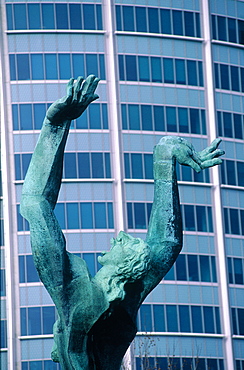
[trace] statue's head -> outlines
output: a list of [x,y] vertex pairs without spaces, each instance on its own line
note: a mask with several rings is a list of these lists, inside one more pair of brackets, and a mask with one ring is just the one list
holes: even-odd
[[146,242],[139,238],[135,238],[122,231],[121,230],[116,238],[111,239],[111,248],[109,252],[104,252],[102,256],[98,257],[98,261],[104,266],[104,268],[108,267],[110,274],[108,272],[107,288],[107,292],[109,296],[109,301],[116,299],[123,299],[125,295],[124,286],[125,284],[134,282],[144,276],[148,270],[149,258],[149,248]]

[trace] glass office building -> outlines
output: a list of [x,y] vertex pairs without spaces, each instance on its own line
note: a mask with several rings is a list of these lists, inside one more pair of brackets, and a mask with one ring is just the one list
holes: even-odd
[[187,167],[178,167],[178,171],[184,231],[184,247],[177,261],[165,278],[146,299],[138,314],[138,334],[125,359],[124,369],[185,369],[244,370],[244,132],[244,2],[236,0],[154,0],[40,1],[1,1],[0,23],[1,81],[1,155],[2,183],[0,197],[1,248],[0,287],[1,302],[0,341],[1,370],[47,370],[60,368],[49,359],[53,341],[52,328],[56,315],[53,303],[38,278],[31,254],[28,225],[19,214],[19,205],[24,177],[39,134],[45,112],[50,103],[64,95],[66,82],[72,76],[95,74],[101,79],[98,89],[100,99],[93,103],[82,117],[73,122],[65,152],[63,182],[55,212],[66,237],[68,250],[84,258],[93,274],[100,268],[96,257],[104,250],[109,250],[110,239],[122,229],[137,237],[145,237],[153,198],[152,149],[162,135],[177,135],[188,139],[200,151],[218,136],[224,138],[221,146],[226,152],[222,166],[197,174]]

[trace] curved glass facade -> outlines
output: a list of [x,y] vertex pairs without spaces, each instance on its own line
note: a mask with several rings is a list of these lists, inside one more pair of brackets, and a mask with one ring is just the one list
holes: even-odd
[[179,182],[184,232],[184,248],[174,266],[141,306],[138,316],[138,333],[125,360],[125,370],[165,369],[169,367],[179,369],[244,370],[244,108],[244,2],[239,0],[160,0],[44,1],[1,1],[1,134],[3,191],[0,195],[1,248],[0,283],[1,316],[0,327],[1,333],[0,344],[1,368],[9,370],[39,370],[60,369],[49,359],[53,342],[52,328],[56,315],[53,303],[38,278],[31,254],[28,223],[19,215],[19,206],[24,177],[39,134],[45,111],[52,102],[63,95],[69,78],[93,73],[101,79],[98,89],[100,99],[93,103],[81,118],[73,121],[64,159],[63,183],[55,212],[66,237],[68,250],[84,258],[93,274],[100,268],[97,258],[102,251],[109,249],[110,239],[122,229],[137,237],[145,237],[153,199],[152,148],[164,134],[186,137],[200,151],[218,136],[223,140],[221,146],[226,152],[222,166],[197,174],[187,167],[177,167],[177,173]]

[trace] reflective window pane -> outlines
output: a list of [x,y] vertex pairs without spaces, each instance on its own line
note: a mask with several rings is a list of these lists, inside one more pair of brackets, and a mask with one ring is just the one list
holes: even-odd
[[134,21],[134,13],[133,11],[134,7],[130,6],[124,6],[122,7],[123,15],[123,19],[124,31],[133,31],[135,30]]
[[26,8],[26,4],[14,4],[14,18],[15,28],[16,30],[27,29],[27,25]]
[[60,4],[55,4],[56,18],[57,25],[57,29],[68,29],[68,13],[67,4],[62,4],[62,3]]
[[148,14],[149,28],[149,32],[152,33],[159,33],[159,26],[158,9],[156,8],[148,8]]
[[[81,12],[81,5],[79,4],[69,4],[69,10],[70,28],[73,29],[82,29]],[[77,76],[76,74],[75,76]]]
[[89,203],[82,203],[80,204],[81,216],[81,228],[84,229],[92,229],[93,227],[93,218],[92,207],[92,203],[88,202]]
[[102,229],[107,227],[106,216],[106,212],[105,203],[99,202],[95,203],[94,204],[95,222],[95,228],[102,228]]
[[40,29],[41,27],[40,10],[40,5],[38,4],[27,4],[28,14],[28,19],[29,29]]
[[54,19],[54,4],[41,4],[42,10],[42,18],[43,28],[46,29],[53,29],[55,28]]
[[31,65],[32,79],[37,80],[43,80],[44,78],[44,71],[43,58],[43,54],[31,54]]
[[147,32],[147,27],[146,12],[146,8],[144,7],[135,7],[136,17],[136,31],[139,32]]
[[137,81],[137,72],[136,57],[131,55],[126,55],[125,58],[126,73],[126,77],[128,81]]
[[67,215],[67,221],[68,229],[79,229],[80,227],[79,222],[79,218],[78,203],[66,203]]
[[142,81],[150,81],[149,64],[149,59],[148,57],[144,57],[140,56],[138,57],[139,69],[139,80]]
[[29,80],[30,78],[30,70],[29,59],[29,55],[27,54],[18,54],[16,55],[17,61],[17,72],[18,80]]
[[58,79],[57,62],[57,55],[55,54],[45,54],[45,63],[46,79]]
[[[96,30],[95,23],[95,18],[94,5],[92,4],[83,4],[83,15],[84,29]],[[98,74],[93,73],[96,75]]]
[[58,55],[59,67],[59,73],[60,79],[69,79],[71,75],[71,67],[70,58],[70,54],[60,54]]

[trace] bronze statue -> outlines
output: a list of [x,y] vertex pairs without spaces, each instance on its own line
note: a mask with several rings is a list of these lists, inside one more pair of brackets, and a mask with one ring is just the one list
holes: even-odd
[[54,326],[54,339],[55,343],[52,353],[52,359],[60,363],[63,370],[118,370],[126,351],[137,333],[136,318],[139,307],[150,292],[161,280],[174,263],[182,247],[182,225],[175,166],[177,160],[180,164],[189,166],[198,172],[203,169],[222,163],[220,156],[225,153],[217,148],[221,140],[216,140],[207,148],[198,154],[185,139],[174,136],[163,137],[154,148],[154,167],[155,193],[148,231],[145,241],[131,236],[122,231],[112,241],[110,251],[99,257],[99,261],[103,266],[92,279],[84,260],[68,252],[65,245],[65,239],[53,211],[56,204],[61,183],[64,150],[70,126],[71,120],[79,117],[92,101],[98,98],[95,92],[99,80],[91,74],[85,81],[80,76],[75,83],[72,78],[67,85],[67,95],[53,103],[46,113],[42,130],[28,170],[23,188],[21,207],[21,213],[29,222],[33,255],[35,264],[41,280],[55,303],[58,314],[58,319]]

